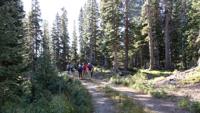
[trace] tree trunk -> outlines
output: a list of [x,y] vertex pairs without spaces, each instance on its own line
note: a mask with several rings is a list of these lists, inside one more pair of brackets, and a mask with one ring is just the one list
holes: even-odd
[[[198,52],[199,58],[197,64],[199,68],[200,66],[200,48]],[[199,34],[198,39],[198,43],[200,43],[200,25],[199,27]]]
[[125,68],[127,71],[128,67],[128,62],[129,56],[128,58],[129,54],[128,56],[129,46],[129,38],[128,34],[129,36],[128,31],[129,22],[128,17],[128,6],[129,0],[126,0],[125,3],[125,9],[126,7],[125,12]]
[[169,36],[170,32],[170,24],[171,16],[170,18],[171,14],[171,2],[169,0],[165,0],[165,6],[166,4],[165,9],[165,25],[164,32],[165,30],[164,35],[165,50],[165,69],[169,69],[173,68],[170,66],[172,66],[171,59],[171,52],[170,35]]
[[140,62],[140,66],[142,69],[143,65],[143,53],[142,55],[143,50],[142,52],[143,49],[142,48],[139,52]]
[[[112,56],[114,56],[113,67],[114,72],[118,72],[118,58],[117,54],[118,50],[118,38],[119,40],[118,33],[118,27],[117,22],[118,18],[117,15],[112,15],[112,16],[114,20],[113,26],[114,32],[115,35],[113,36],[116,36],[114,40],[113,49],[114,54],[113,52],[114,55]],[[113,10],[113,14],[114,14],[118,11],[116,10],[117,9]],[[114,0],[113,3],[115,3]]]
[[152,22],[151,15],[152,17],[151,13],[150,0],[147,0],[147,10],[146,8],[147,12],[148,24],[149,27],[148,32],[149,42],[149,46],[150,60],[150,64],[149,69],[154,69],[155,68],[154,63],[155,65],[154,61],[155,63],[154,52],[154,43],[153,39],[152,26]]

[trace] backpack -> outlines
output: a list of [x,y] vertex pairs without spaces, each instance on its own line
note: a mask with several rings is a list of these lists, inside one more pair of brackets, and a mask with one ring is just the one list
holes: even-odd
[[79,72],[82,72],[83,69],[82,66],[79,66],[78,69]]
[[93,67],[92,64],[89,64],[88,67],[90,71],[91,71]]

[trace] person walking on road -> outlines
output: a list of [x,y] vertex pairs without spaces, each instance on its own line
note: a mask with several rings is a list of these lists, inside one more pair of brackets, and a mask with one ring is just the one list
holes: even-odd
[[91,63],[88,63],[88,67],[90,74],[91,79],[93,76],[94,67],[93,66]]
[[86,63],[84,63],[83,68],[83,74],[84,76],[88,75],[88,64]]
[[83,67],[80,63],[78,67],[79,79],[82,79],[83,71]]
[[68,74],[70,74],[70,64],[70,63],[66,65],[68,66],[66,66]]

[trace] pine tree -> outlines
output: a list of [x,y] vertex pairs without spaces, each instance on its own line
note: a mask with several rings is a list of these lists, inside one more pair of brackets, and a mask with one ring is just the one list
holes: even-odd
[[90,46],[89,45],[90,50],[89,61],[90,62],[93,64],[95,64],[96,58],[96,45],[97,47],[96,43],[98,32],[98,15],[99,17],[98,6],[96,0],[88,0],[87,5],[87,9],[86,9],[88,13],[87,14],[89,21],[88,19],[89,23],[89,27],[88,30],[90,39],[89,40],[89,44]]
[[62,57],[61,55],[62,59],[62,69],[64,70],[66,66],[67,62],[69,62],[70,55],[69,54],[70,47],[69,46],[69,38],[67,24],[68,24],[67,13],[66,9],[64,8],[62,8],[61,23],[61,27],[62,25],[61,30],[61,34],[62,32],[61,38],[61,42],[63,46],[62,50],[63,52]]
[[31,90],[32,96],[31,101],[35,101],[33,100],[36,99],[37,91],[37,86],[36,88],[37,82],[37,77],[39,76],[35,76],[38,74],[39,66],[38,66],[40,61],[38,60],[40,57],[42,53],[42,34],[41,25],[40,25],[42,21],[41,17],[41,13],[39,4],[38,0],[32,0],[32,4],[31,11],[29,16],[30,24],[30,28],[29,33],[30,31],[30,37],[32,41],[31,40],[32,44],[31,46],[32,52],[31,51],[32,61],[32,72],[33,72],[31,76],[31,83],[32,85]]
[[171,43],[170,32],[171,34],[170,29],[171,16],[172,10],[172,1],[168,0],[164,0],[165,8],[165,21],[164,34],[165,50],[165,69],[170,69],[172,68],[171,53]]
[[57,13],[55,21],[53,24],[52,32],[51,35],[52,39],[53,51],[53,61],[55,64],[57,68],[61,70],[61,66],[62,68],[61,64],[62,64],[61,58],[62,46],[63,48],[62,44],[62,40],[61,38],[62,34],[61,31],[62,25],[61,27],[62,23],[61,25],[61,19],[58,13]]
[[129,9],[128,4],[129,6],[129,0],[125,0],[125,43],[124,41],[125,47],[125,69],[128,69],[129,53],[128,55],[129,51],[129,22],[130,24],[129,19],[129,12],[128,14]]
[[[38,59],[37,68],[38,68],[36,73],[35,76],[35,84],[36,88],[37,88],[35,92],[36,92],[37,97],[41,96],[41,94],[43,94],[47,93],[44,91],[48,90],[52,92],[50,93],[54,93],[54,90],[50,87],[53,85],[52,82],[53,80],[55,83],[56,77],[57,75],[56,70],[54,66],[51,58],[50,49],[50,37],[48,28],[48,24],[45,20],[43,27],[42,50],[43,50],[40,57]],[[38,94],[39,92],[40,94]]]
[[101,15],[102,21],[105,27],[105,34],[108,39],[107,40],[109,44],[110,45],[107,45],[111,50],[108,51],[112,52],[113,60],[113,68],[115,72],[118,70],[118,55],[120,40],[119,31],[120,15],[120,1],[118,0],[113,0],[109,1],[105,0],[102,0],[101,3]]
[[89,43],[88,45],[90,37],[89,34],[90,33],[89,30],[89,22],[88,15],[87,4],[85,4],[83,8],[83,40],[84,44],[83,42],[84,54],[84,59],[87,63],[89,61],[89,57],[88,57],[90,52]]
[[37,59],[38,59],[40,55],[42,50],[41,51],[42,47],[42,31],[40,27],[42,26],[40,25],[42,20],[41,17],[41,13],[39,4],[38,0],[32,0],[32,4],[31,11],[29,19],[30,19],[30,33],[32,40],[33,44],[32,42],[33,46],[32,44],[32,58],[33,56],[32,60],[33,58],[32,62],[33,61],[32,65],[33,71],[36,71],[36,65]]
[[193,66],[194,64],[196,65],[199,58],[199,56],[198,52],[200,47],[199,48],[198,42],[199,44],[200,30],[200,19],[199,21],[200,15],[200,2],[197,0],[192,0],[191,3],[190,12],[188,12],[189,19],[188,20],[188,24],[187,28],[188,28],[186,31],[187,41],[188,45],[187,46],[187,59],[189,67]]
[[22,2],[19,0],[3,0],[5,1],[0,1],[0,110],[5,101],[9,100],[13,102],[14,102],[18,99],[12,97],[17,97],[22,95],[21,82],[22,84],[23,78],[23,73],[26,66],[25,60],[24,58],[25,54],[24,41],[25,41],[24,36],[24,32],[22,19],[24,18],[24,14]]
[[141,7],[143,3],[143,0],[123,0],[123,24],[124,22],[123,26],[125,27],[124,35],[125,55],[125,61],[124,63],[125,69],[128,69],[129,55],[129,51],[131,47],[131,43],[135,43],[133,41],[134,30],[133,27],[136,27],[132,25],[136,25],[135,23],[139,24],[140,23],[139,19],[141,12]]
[[77,43],[78,40],[77,39],[76,26],[74,21],[74,25],[73,38],[71,50],[72,58],[72,62],[73,60],[76,65],[78,62],[78,56],[77,49],[78,51],[77,46],[78,46]]
[[160,0],[146,0],[146,1],[143,8],[144,8],[143,11],[143,19],[144,25],[146,25],[147,26],[143,28],[143,32],[147,32],[147,34],[149,41],[149,48],[150,60],[150,64],[149,68],[152,69],[156,69],[160,68],[159,48],[158,41],[159,37],[162,37],[158,35],[159,33],[160,27],[156,25],[160,25],[156,22],[158,22],[160,21],[160,17],[159,15],[160,11],[158,6],[160,2],[158,1]]
[[81,8],[79,16],[79,37],[80,51],[80,58],[81,62],[84,61],[85,56],[85,52],[84,48],[85,50],[85,45],[84,45],[86,42],[85,43],[83,37],[84,31],[83,27],[84,29],[84,12],[82,8]]
[[173,4],[171,18],[170,26],[171,34],[170,32],[171,42],[171,47],[172,49],[171,49],[172,65],[176,67],[175,68],[183,69],[187,67],[186,64],[186,35],[185,37],[184,33],[186,29],[187,18],[188,18],[186,14],[187,6],[186,0],[177,0],[172,2]]
[[85,5],[83,9],[81,7],[79,18],[79,25],[80,39],[81,49],[80,47],[81,55],[81,59],[83,60],[87,60],[85,61],[90,62],[94,64],[95,64],[96,60],[96,55],[97,51],[96,46],[97,48],[97,43],[96,43],[98,39],[97,40],[98,34],[98,27],[99,15],[98,6],[96,0],[88,0]]
[[51,60],[50,55],[51,57],[50,46],[50,37],[49,32],[48,25],[47,21],[45,21],[43,27],[43,42],[42,40],[43,47],[43,56],[46,57],[50,57],[48,58],[51,62],[50,58]]

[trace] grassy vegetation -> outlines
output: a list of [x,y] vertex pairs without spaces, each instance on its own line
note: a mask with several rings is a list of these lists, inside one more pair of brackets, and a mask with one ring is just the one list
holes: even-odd
[[[15,97],[15,101],[11,100],[7,100],[1,108],[1,111],[5,111],[2,113],[92,113],[92,108],[91,97],[88,92],[81,84],[79,81],[68,78],[66,75],[63,75],[59,77],[60,79],[53,81],[55,85],[51,86],[52,91],[57,90],[58,90],[58,93],[53,93],[48,90],[42,90],[41,94],[37,94],[41,97],[37,97],[37,99],[32,102],[29,101],[30,95],[28,92],[30,92],[30,87],[27,86],[25,90],[27,90],[27,94],[21,97]],[[58,84],[58,87],[54,87],[57,86]]]
[[200,102],[191,102],[188,97],[183,97],[185,98],[180,99],[178,103],[178,106],[183,109],[186,109],[190,111],[190,113],[200,113]]
[[166,76],[173,74],[173,72],[172,71],[158,70],[145,70],[141,69],[140,72],[152,75],[153,77]]
[[[144,93],[146,93],[150,94],[154,97],[159,98],[166,98],[171,97],[166,92],[166,90],[169,90],[169,88],[174,88],[172,87],[166,87],[162,89],[158,88],[157,88],[153,85],[158,81],[165,79],[165,76],[173,73],[174,72],[164,71],[156,71],[142,70],[138,70],[138,72],[133,75],[125,76],[114,76],[109,80],[113,83],[119,85],[124,85],[138,90]],[[178,105],[180,108],[189,110],[192,113],[200,113],[200,102],[192,102],[188,99],[190,98],[184,97],[186,98],[183,98],[178,101]],[[183,82],[181,83],[188,84],[195,83],[199,83],[200,81],[200,69],[197,70],[197,71],[189,73],[185,79],[181,81]],[[152,78],[149,79],[148,77],[150,74]]]
[[112,72],[110,71],[112,70],[101,67],[94,67],[94,69],[96,72],[100,72],[107,73]]
[[92,111],[93,106],[92,105],[91,97],[88,91],[81,85],[80,81],[76,80],[73,80],[69,79],[66,85],[67,86],[66,91],[67,96],[68,94],[69,100],[74,106],[75,112],[73,113],[91,113]]
[[143,107],[142,107],[136,103],[131,99],[128,97],[123,95],[116,91],[115,91],[112,89],[108,87],[104,87],[102,90],[104,91],[106,95],[116,102],[118,110],[118,113],[146,113]]
[[[118,85],[122,85],[130,87],[140,91],[144,93],[150,94],[155,97],[160,98],[166,98],[168,96],[164,89],[157,89],[154,87],[154,83],[158,80],[158,77],[155,76],[159,76],[158,73],[162,73],[164,75],[169,74],[172,72],[164,71],[151,71],[143,70],[139,70],[138,72],[133,75],[125,76],[114,76],[109,80],[113,83]],[[150,80],[149,81],[148,76],[151,72],[152,76],[153,76],[157,78],[154,78]],[[159,80],[162,79],[164,79],[164,77],[159,77]]]
[[194,72],[189,73],[185,79],[181,81],[181,83],[186,84],[191,84],[200,83],[200,68],[198,69]]

